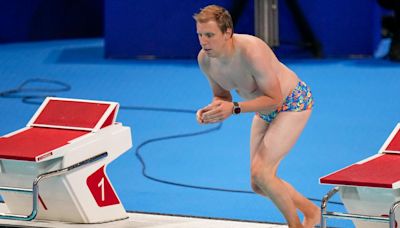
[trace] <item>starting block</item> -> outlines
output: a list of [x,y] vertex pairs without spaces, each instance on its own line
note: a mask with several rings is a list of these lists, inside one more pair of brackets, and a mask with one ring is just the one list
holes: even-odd
[[131,133],[130,128],[119,123],[115,122],[119,107],[119,103],[86,100],[54,98],[46,98],[25,128],[15,131],[0,138],[0,193],[10,213],[0,213],[0,219],[29,220],[38,219],[77,223],[100,223],[129,218],[106,173],[106,168],[108,164],[132,147]]
[[[400,203],[400,123],[395,128],[382,146],[377,154],[319,179],[320,183],[323,184],[337,185],[333,189],[324,196],[321,206],[321,227],[326,227],[326,218],[331,218],[352,219],[357,228],[388,227],[394,228],[397,227],[396,218],[400,218],[398,210],[396,210]],[[327,204],[330,198],[339,191],[342,202],[349,213],[327,212]]]

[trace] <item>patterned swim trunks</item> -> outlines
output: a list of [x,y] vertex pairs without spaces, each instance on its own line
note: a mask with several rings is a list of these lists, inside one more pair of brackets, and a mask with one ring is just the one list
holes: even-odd
[[264,120],[269,124],[270,123],[275,119],[279,112],[291,111],[296,112],[312,109],[314,102],[311,91],[309,86],[307,86],[304,82],[300,81],[296,87],[292,92],[292,93],[288,95],[283,103],[279,108],[272,112],[266,115],[265,114],[257,113],[255,114],[257,115]]

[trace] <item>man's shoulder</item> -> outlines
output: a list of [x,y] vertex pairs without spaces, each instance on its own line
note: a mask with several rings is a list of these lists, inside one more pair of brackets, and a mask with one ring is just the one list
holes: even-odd
[[255,51],[258,50],[265,45],[266,45],[264,41],[257,37],[251,35],[243,34],[239,34],[235,37],[236,39],[236,45],[242,52],[247,53],[245,52],[250,52],[250,53]]
[[200,50],[198,54],[198,63],[200,67],[204,72],[208,72],[210,67],[210,60],[208,56],[207,55],[204,50]]
[[245,46],[259,45],[264,43],[265,45],[265,42],[259,38],[255,36],[247,34],[235,34],[235,39],[238,41],[236,42],[242,46],[247,47]]
[[269,53],[268,49],[269,49],[268,45],[262,40],[259,38],[255,36],[243,34],[239,34],[237,37],[237,45],[240,49],[240,51],[242,58],[249,59],[256,57],[256,58],[260,56],[260,54],[263,55]]
[[197,60],[198,58],[198,63],[202,65],[206,65],[209,64],[209,58],[205,52],[204,50],[200,50],[198,54]]

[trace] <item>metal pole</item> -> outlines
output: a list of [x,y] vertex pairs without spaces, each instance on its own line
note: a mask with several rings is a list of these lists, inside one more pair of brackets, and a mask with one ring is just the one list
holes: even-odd
[[72,170],[94,162],[104,158],[108,156],[107,151],[92,157],[80,162],[74,164],[68,167],[57,170],[52,171],[38,175],[33,182],[32,189],[28,189],[11,187],[0,187],[0,191],[9,191],[23,193],[32,193],[32,211],[30,215],[22,215],[14,214],[0,213],[0,219],[6,219],[15,220],[28,221],[32,220],[37,216],[38,208],[39,182],[50,177],[58,176],[71,171]]
[[389,226],[390,228],[394,228],[396,227],[396,223],[395,212],[396,208],[399,206],[400,202],[400,201],[398,201],[394,203],[390,209],[389,214]]
[[321,228],[326,228],[326,220],[325,216],[327,213],[327,204],[330,198],[339,191],[339,187],[335,187],[329,191],[323,198],[322,202],[321,203]]
[[330,198],[339,191],[339,187],[336,187],[332,189],[323,197],[321,205],[321,223],[320,227],[322,228],[326,228],[327,227],[326,220],[327,218],[348,219],[355,219],[367,221],[372,222],[370,221],[379,222],[384,222],[389,223],[389,227],[392,228],[396,228],[396,223],[395,212],[397,208],[400,204],[400,201],[393,203],[390,209],[389,213],[389,217],[381,216],[377,216],[358,214],[354,214],[335,212],[327,212],[327,205]]
[[255,14],[255,32],[256,36],[260,38],[266,42],[270,47],[274,47],[279,46],[279,37],[278,14],[278,0],[254,0]]
[[372,221],[376,222],[380,222],[389,223],[389,218],[387,217],[381,216],[377,216],[358,214],[354,214],[335,212],[326,212],[324,215],[324,217],[328,218],[347,219],[353,219],[362,220],[370,222]]

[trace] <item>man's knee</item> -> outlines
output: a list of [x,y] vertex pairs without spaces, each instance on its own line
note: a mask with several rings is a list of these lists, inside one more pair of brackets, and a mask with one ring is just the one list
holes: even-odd
[[264,191],[268,189],[268,183],[271,183],[271,179],[275,177],[274,176],[272,170],[268,171],[267,169],[261,169],[253,167],[252,166],[251,175],[251,186],[254,192],[258,193],[259,194],[266,195],[267,193],[268,192]]

